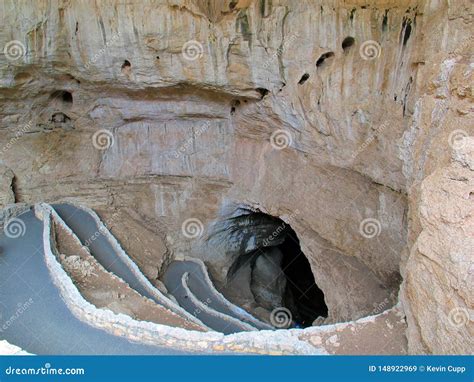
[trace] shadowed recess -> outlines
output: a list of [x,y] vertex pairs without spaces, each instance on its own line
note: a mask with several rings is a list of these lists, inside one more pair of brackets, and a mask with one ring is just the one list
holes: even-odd
[[223,292],[231,300],[238,305],[247,307],[251,313],[267,321],[272,311],[284,307],[290,311],[292,320],[290,326],[297,327],[310,327],[316,319],[327,317],[328,312],[323,293],[316,283],[309,261],[301,249],[298,237],[289,224],[278,218],[259,212],[253,212],[229,219],[225,223],[225,234],[218,239],[229,242],[227,253],[223,252],[221,256],[234,258],[233,262],[229,270]]

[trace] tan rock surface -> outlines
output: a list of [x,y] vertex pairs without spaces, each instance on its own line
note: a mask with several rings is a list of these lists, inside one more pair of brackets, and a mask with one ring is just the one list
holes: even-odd
[[12,188],[13,184],[14,175],[11,169],[5,167],[0,165],[0,208],[4,209],[7,205],[15,203],[15,196]]
[[404,317],[404,313],[396,307],[379,314],[353,322],[311,328],[307,333],[303,334],[300,338],[305,340],[317,347],[321,347],[330,354],[357,355],[402,355],[407,354],[407,343],[405,334],[406,324]]
[[[459,197],[448,187],[450,198],[420,194],[424,178],[450,164],[451,146],[461,136],[474,136],[472,125],[472,6],[469,0],[452,2],[425,0],[332,0],[310,1],[276,0],[173,0],[81,3],[56,0],[39,0],[33,8],[28,1],[7,2],[1,12],[0,48],[16,40],[21,54],[0,55],[0,123],[1,161],[15,176],[14,201],[28,203],[70,200],[95,208],[152,283],[171,259],[186,255],[203,258],[217,282],[224,280],[233,259],[216,260],[219,253],[206,242],[213,223],[221,221],[241,205],[283,218],[295,230],[329,308],[329,322],[355,319],[373,312],[374,306],[394,304],[402,274],[410,288],[410,275],[421,267],[418,252],[424,239],[447,224],[433,205],[425,217],[420,212],[430,200],[455,206]],[[420,351],[415,321],[432,315],[412,290],[403,304],[409,309],[412,298],[415,310],[408,322],[412,351]],[[197,239],[189,239],[182,234],[182,223],[189,218],[199,219],[204,232]],[[465,351],[468,342],[453,341],[453,349],[442,343],[424,344],[423,351]],[[1,200],[12,201],[10,172],[2,177]],[[436,283],[452,281],[443,262],[434,277]],[[429,251],[447,253],[442,240],[433,240]],[[447,338],[458,338],[459,331],[444,327]],[[458,153],[470,164],[472,152]],[[343,44],[347,37],[354,37],[353,45]],[[461,241],[467,233],[452,232]]]
[[[474,177],[474,170],[456,161],[449,166],[437,170],[422,182],[421,191],[421,200],[419,208],[422,231],[411,250],[406,269],[406,276],[403,293],[409,327],[408,336],[410,353],[460,354],[472,354],[474,350]],[[471,152],[474,146],[472,138],[469,143],[470,147],[463,150]]]

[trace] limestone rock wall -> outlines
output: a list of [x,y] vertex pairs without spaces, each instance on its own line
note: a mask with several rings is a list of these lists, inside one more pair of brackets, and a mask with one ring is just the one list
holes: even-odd
[[472,11],[466,2],[460,2],[453,6],[442,5],[435,13],[433,3],[427,2],[426,7],[426,22],[432,27],[425,32],[423,40],[426,47],[424,64],[419,73],[424,91],[416,101],[409,125],[403,136],[400,147],[404,159],[403,172],[407,180],[409,197],[408,250],[402,252],[401,270],[404,280],[401,296],[407,317],[409,352],[414,353],[459,354],[472,354],[473,348],[472,339],[473,329],[472,272],[474,264],[472,240],[472,151],[473,74],[472,51]]
[[450,165],[437,170],[423,181],[421,187],[421,199],[419,208],[422,230],[411,250],[407,265],[403,293],[409,327],[408,335],[410,352],[415,353],[431,352],[445,354],[472,354],[474,347],[474,295],[472,287],[474,280],[474,263],[473,259],[474,237],[474,168],[472,164],[472,153],[474,149],[474,138],[463,141],[463,147],[458,147],[458,152],[470,153],[471,163],[462,160],[463,155],[455,156],[459,159]]
[[[0,120],[1,164],[12,171],[15,180],[14,201],[27,203],[72,200],[100,211],[104,219],[148,277],[154,279],[172,257],[191,255],[207,261],[213,276],[222,271],[212,266],[213,253],[202,253],[210,227],[243,206],[281,217],[295,229],[334,320],[353,319],[371,313],[378,304],[393,304],[409,251],[422,229],[419,218],[421,180],[450,161],[450,139],[456,134],[471,135],[472,96],[469,30],[473,29],[469,0],[450,2],[442,0],[330,0],[308,1],[276,0],[218,0],[92,1],[84,2],[52,0],[28,1],[6,0],[0,11],[0,41],[5,53],[0,56]],[[198,234],[187,235],[182,225],[189,219],[197,219]],[[12,198],[8,186],[3,196]]]

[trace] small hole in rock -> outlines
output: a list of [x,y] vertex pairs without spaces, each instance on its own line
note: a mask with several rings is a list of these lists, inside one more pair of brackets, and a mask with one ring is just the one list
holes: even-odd
[[60,100],[65,103],[68,104],[72,104],[73,102],[73,97],[71,93],[68,91],[60,90],[52,93],[50,99],[55,100]]
[[347,50],[354,45],[355,41],[355,39],[353,37],[349,36],[342,41],[342,48],[345,52]]
[[261,97],[262,100],[269,92],[269,90],[264,88],[257,88],[256,91],[260,93]]
[[310,76],[308,73],[305,73],[300,79],[298,83],[300,85],[304,84],[307,81]]
[[232,116],[235,112],[237,107],[240,106],[240,101],[238,100],[234,100],[233,102],[232,100],[231,107],[231,114]]
[[412,27],[411,26],[411,20],[408,20],[408,21],[405,28],[403,40],[403,45],[407,45],[406,44],[411,34]]
[[318,60],[317,59],[316,65],[317,67],[321,67],[327,59],[328,59],[335,56],[333,52],[328,52],[323,54],[322,54]]
[[385,11],[382,23],[382,31],[386,31],[387,30],[388,20],[388,10],[385,10]]
[[124,70],[131,67],[131,63],[127,60],[124,60],[123,65],[122,63],[121,69]]
[[356,12],[356,10],[354,7],[350,12],[349,18],[352,22],[353,21],[355,12]]

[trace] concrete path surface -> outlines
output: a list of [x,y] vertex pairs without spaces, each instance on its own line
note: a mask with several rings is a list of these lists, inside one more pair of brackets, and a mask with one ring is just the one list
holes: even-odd
[[52,282],[45,260],[42,239],[43,223],[35,217],[32,210],[19,216],[25,227],[24,235],[17,238],[9,238],[2,232],[0,236],[0,246],[2,250],[0,256],[0,338],[18,346],[31,353],[38,354],[184,354],[186,353],[177,349],[145,345],[133,342],[121,337],[117,337],[95,328],[77,319],[69,310],[56,287]]
[[[176,299],[180,307],[208,327],[225,334],[258,329],[272,329],[271,326],[259,321],[246,312],[227,301],[223,302],[224,297],[217,292],[210,282],[206,271],[198,263],[191,261],[173,261],[168,268],[163,280],[168,290]],[[157,298],[156,294],[150,293],[151,283],[147,286],[131,269],[130,259],[128,263],[117,254],[117,249],[101,231],[97,221],[85,210],[71,204],[63,203],[52,206],[65,223],[69,226],[83,244],[88,246],[90,252],[104,268],[120,277],[139,293],[172,310],[179,313],[173,303],[166,302],[163,298]],[[182,284],[182,277],[185,272],[189,273],[188,286],[195,298],[190,299]],[[197,298],[205,307],[195,304]]]
[[[212,285],[202,263],[202,265],[194,261],[172,261],[164,274],[163,281],[168,290],[177,300],[180,305],[190,312],[197,313],[197,317],[208,326],[216,330],[221,331],[216,327],[222,327],[221,323],[210,322],[207,314],[190,302],[189,298],[181,283],[182,276],[187,272],[187,286],[193,295],[204,304],[211,309],[242,322],[240,325],[232,325],[227,322],[224,326],[229,333],[237,331],[257,329],[272,329],[272,327],[254,318],[242,309],[233,305],[224,298]],[[216,318],[210,320],[215,322]]]
[[[91,326],[75,317],[64,302],[58,289],[53,283],[45,258],[43,243],[43,222],[36,217],[33,209],[16,217],[24,224],[24,234],[17,238],[9,237],[2,232],[0,238],[0,340],[4,339],[31,353],[38,354],[186,354],[182,350],[136,343]],[[69,204],[56,204],[52,207],[83,244],[88,246],[90,252],[105,269],[117,275],[140,294],[153,300],[157,303],[189,316],[214,330],[225,334],[271,328],[272,327],[258,320],[240,308],[230,303],[213,287],[204,264],[197,261],[175,261],[171,263],[164,276],[163,280],[170,294],[174,296],[179,305],[162,296],[140,272],[138,268],[123,251],[108,230],[106,235],[98,217],[91,211]]]
[[150,287],[154,288],[151,284],[147,287],[141,279],[132,271],[130,266],[117,255],[117,250],[101,231],[95,219],[88,213],[82,209],[70,204],[55,204],[51,205],[61,218],[70,228],[76,235],[82,243],[88,247],[91,253],[96,259],[106,270],[115,274],[127,282],[131,288],[135,289],[140,294],[153,300],[158,303],[163,304],[163,300],[159,299],[156,294],[150,292]]

